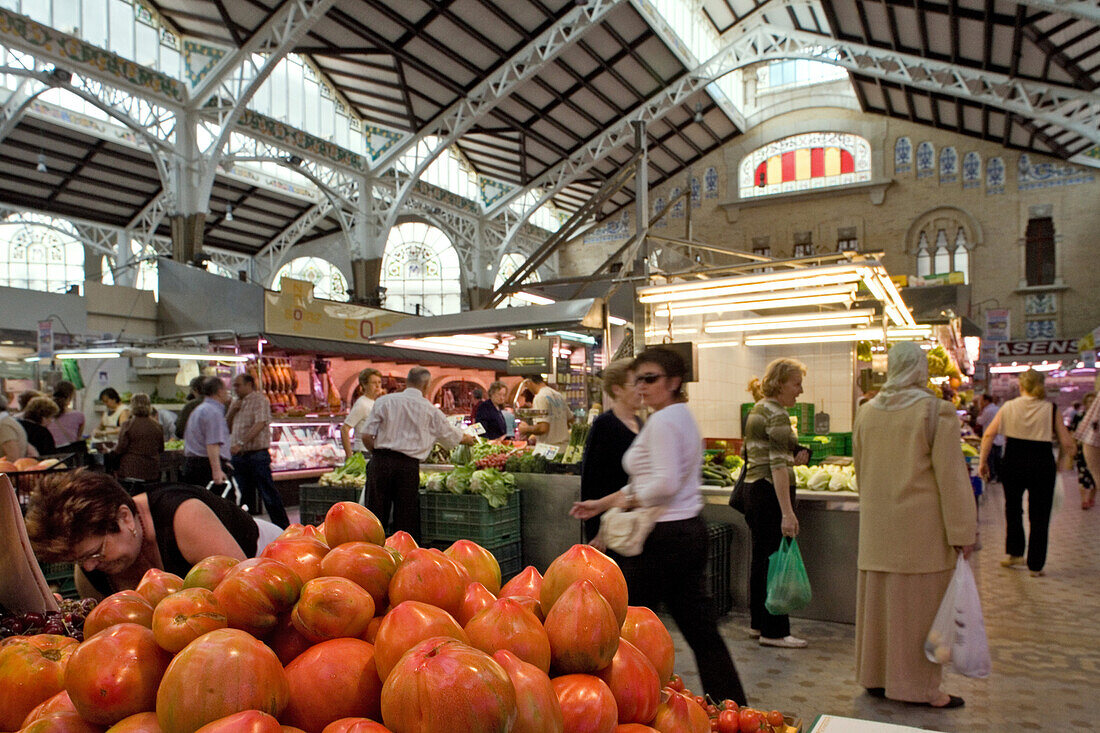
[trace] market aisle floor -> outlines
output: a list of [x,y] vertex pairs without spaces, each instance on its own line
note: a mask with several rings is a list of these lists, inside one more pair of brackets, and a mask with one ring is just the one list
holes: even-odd
[[[818,713],[829,713],[949,732],[1028,730],[1055,731],[1100,730],[1100,556],[1100,508],[1082,512],[1077,496],[1069,496],[1063,509],[1052,520],[1047,576],[1033,579],[1026,570],[1002,568],[1004,532],[1003,493],[995,484],[980,509],[982,551],[978,552],[976,567],[993,661],[993,674],[986,680],[971,680],[949,672],[943,688],[966,699],[966,707],[955,710],[933,710],[869,698],[854,682],[854,626],[793,619],[793,632],[811,641],[808,649],[782,650],[761,647],[747,637],[747,615],[735,613],[724,620],[721,627],[752,704],[802,715],[808,725]],[[690,651],[676,632],[678,670],[691,665]],[[684,677],[690,689],[701,689],[693,669]]]

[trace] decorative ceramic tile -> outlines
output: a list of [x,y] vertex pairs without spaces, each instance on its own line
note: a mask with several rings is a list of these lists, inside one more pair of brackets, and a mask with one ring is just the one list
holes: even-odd
[[955,183],[958,179],[958,171],[959,163],[958,154],[955,147],[949,146],[942,149],[940,154],[939,175],[940,183]]
[[714,199],[718,198],[719,180],[719,176],[716,167],[712,166],[706,169],[704,173],[704,197],[708,199]]
[[975,188],[981,185],[982,165],[980,154],[974,151],[969,151],[964,155],[962,166],[962,172],[963,188],[968,189]]
[[632,230],[631,219],[628,213],[625,209],[618,219],[610,220],[587,232],[582,239],[586,243],[598,243],[622,240],[630,236]]
[[894,150],[894,155],[895,173],[905,173],[910,172],[912,168],[913,152],[911,140],[908,136],[898,137],[895,143]]
[[678,186],[670,190],[670,200],[675,202],[672,206],[672,210],[669,215],[673,218],[683,218],[684,214],[684,203],[683,199],[677,200],[683,190]]
[[1037,339],[1052,339],[1057,337],[1057,328],[1056,321],[1052,320],[1028,320],[1025,325],[1025,329],[1026,339],[1030,340]]
[[986,169],[986,191],[987,195],[1003,194],[1005,190],[1006,171],[1003,157],[994,157],[989,160]]
[[[664,210],[667,204],[665,198],[660,196],[654,200],[653,209],[653,216],[654,218]],[[667,226],[668,221],[668,217],[667,215],[656,222],[653,226],[657,228],[662,228]]]
[[935,164],[935,152],[934,147],[931,142],[926,141],[921,143],[917,146],[916,155],[917,178],[925,178],[933,175]]
[[691,196],[690,194],[692,208],[698,208],[701,204],[701,184],[699,178],[693,176],[691,179]]
[[1020,190],[1028,190],[1092,182],[1096,179],[1089,170],[1068,164],[1056,162],[1033,163],[1031,156],[1025,153],[1020,156],[1018,163],[1018,185]]
[[1057,305],[1055,293],[1031,293],[1026,296],[1025,301],[1025,314],[1030,315],[1053,314],[1057,312]]

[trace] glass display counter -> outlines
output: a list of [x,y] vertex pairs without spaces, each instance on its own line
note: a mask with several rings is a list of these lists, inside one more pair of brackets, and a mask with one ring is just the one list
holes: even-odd
[[272,438],[270,450],[272,458],[272,470],[276,480],[318,475],[343,462],[343,451],[340,440],[340,428],[345,416],[341,415],[301,417],[274,416],[271,424]]

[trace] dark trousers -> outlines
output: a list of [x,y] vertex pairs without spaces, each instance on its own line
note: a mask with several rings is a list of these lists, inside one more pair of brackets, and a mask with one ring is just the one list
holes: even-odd
[[[204,488],[213,480],[209,459],[204,456],[186,456],[181,474],[181,482]],[[227,476],[233,474],[232,465],[222,459],[222,468]]]
[[988,459],[990,472],[990,482],[1001,482],[1002,459],[1003,447],[995,444],[991,448],[990,454]]
[[657,523],[646,541],[642,553],[635,557],[614,556],[622,568],[628,584],[630,604],[656,609],[663,600],[694,654],[704,691],[717,700],[730,698],[742,705],[746,704],[746,697],[737,672],[724,641],[718,631],[715,607],[707,589],[704,576],[708,547],[706,525],[700,516],[692,519]]
[[[782,538],[782,512],[772,483],[765,478],[749,484],[745,518],[751,534],[750,599],[751,628],[759,630],[763,638],[778,639],[790,635],[790,624],[788,615],[774,615],[765,610],[769,556],[779,549]],[[795,502],[793,485],[791,491],[792,507]]]
[[383,524],[388,535],[399,530],[407,532],[420,543],[419,460],[401,453],[386,449],[375,449],[367,468],[365,486],[367,506]]
[[271,468],[271,457],[267,449],[237,453],[232,458],[234,474],[243,497],[247,497],[247,502],[254,506],[254,500],[257,495],[262,501],[272,523],[284,529],[289,526],[289,520],[280,495],[274,483]]
[[[1050,518],[1056,469],[1050,443],[1009,438],[1006,443],[1002,467],[1001,482],[1004,488],[1006,529],[1006,554],[1013,556],[1023,556],[1026,545],[1028,568],[1033,571],[1043,570],[1046,560]],[[1026,491],[1028,495],[1029,534],[1026,540],[1023,525],[1023,496]]]

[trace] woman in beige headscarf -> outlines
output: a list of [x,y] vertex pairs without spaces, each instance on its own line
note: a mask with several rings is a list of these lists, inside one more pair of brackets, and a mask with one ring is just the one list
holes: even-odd
[[960,426],[952,405],[927,390],[928,372],[926,356],[916,343],[902,342],[892,347],[888,356],[888,379],[879,394],[858,409],[853,432],[853,456],[860,489],[860,515],[856,631],[856,679],[871,695],[933,707],[960,707],[964,700],[941,691],[942,667],[927,660],[922,646],[953,573],[958,554],[970,555],[976,536],[976,507],[960,444]]
[[[1027,549],[1026,564],[1033,576],[1041,576],[1045,565],[1049,525],[1056,471],[1051,444],[1056,438],[1061,447],[1060,465],[1065,469],[1071,468],[1076,449],[1075,442],[1063,423],[1055,405],[1045,399],[1045,379],[1041,373],[1030,369],[1019,376],[1020,396],[1005,403],[983,434],[980,458],[980,472],[983,478],[989,477],[989,457],[994,437],[1001,433],[1006,439],[1000,473],[1005,496],[1006,540],[1006,557],[1001,563],[1005,568],[1024,564],[1025,545]],[[1025,540],[1022,518],[1024,491],[1028,494],[1029,539]]]

